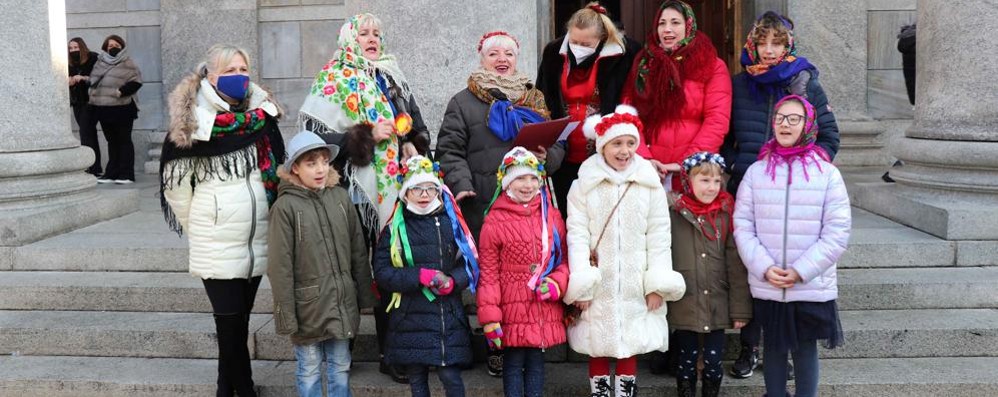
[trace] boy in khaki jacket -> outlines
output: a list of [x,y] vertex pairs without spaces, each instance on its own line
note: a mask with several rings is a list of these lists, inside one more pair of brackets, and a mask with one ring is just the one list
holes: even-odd
[[329,164],[338,152],[338,146],[327,144],[313,132],[301,131],[288,144],[289,159],[278,171],[282,181],[279,187],[277,201],[271,209],[268,246],[270,261],[268,272],[273,294],[275,329],[280,334],[289,334],[294,347],[297,363],[297,388],[300,396],[323,396],[320,367],[325,363],[327,370],[327,394],[331,397],[350,396],[348,380],[351,359],[349,345],[357,333],[360,320],[359,309],[374,307],[375,299],[371,290],[372,276],[359,221],[346,190],[337,186],[339,175]]

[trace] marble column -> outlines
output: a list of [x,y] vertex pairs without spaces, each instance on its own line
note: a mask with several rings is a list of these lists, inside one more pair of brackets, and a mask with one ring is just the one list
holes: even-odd
[[[82,171],[95,161],[92,149],[82,147],[71,131],[68,91],[65,10],[63,1],[34,1],[0,0],[0,37],[4,38],[0,47],[0,52],[11,55],[0,59],[0,69],[6,72],[0,83],[0,94],[4,99],[5,110],[0,113],[0,247],[18,245],[135,210],[137,206],[134,193],[110,192],[99,194],[94,177]],[[128,204],[129,196],[136,202]]]
[[[890,163],[883,146],[884,126],[871,118],[868,109],[868,46],[868,5],[866,0],[848,0],[832,2],[821,0],[794,0],[785,2],[786,14],[794,21],[799,53],[816,65],[820,72],[820,81],[827,95],[838,122],[840,137],[840,149],[835,160],[836,165],[853,169],[869,167],[875,170],[886,168]],[[774,1],[756,2],[774,5]]]
[[857,205],[940,237],[952,240],[998,240],[998,78],[998,62],[988,54],[998,53],[998,36],[989,33],[998,30],[998,6],[991,3],[971,0],[938,1],[918,0],[917,79],[915,122],[892,149],[893,153],[905,162],[904,166],[890,171],[897,185],[863,185],[857,195]]
[[[250,53],[251,78],[259,84],[260,54],[258,47],[258,13],[256,0],[195,1],[183,0],[161,0],[160,7],[161,29],[162,73],[164,102],[164,127],[169,125],[167,106],[169,95],[177,84],[185,77],[194,72],[195,67],[202,62],[207,51],[213,45],[223,43],[237,45]],[[150,158],[145,165],[145,172],[151,174],[158,174],[160,154],[166,133],[165,129],[156,133],[151,143]]]

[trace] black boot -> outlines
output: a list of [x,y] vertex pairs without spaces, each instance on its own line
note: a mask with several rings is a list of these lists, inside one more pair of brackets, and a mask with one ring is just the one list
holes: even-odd
[[237,314],[214,315],[219,353],[219,374],[217,396],[232,396],[233,390],[239,397],[256,397],[250,362],[250,357],[247,345],[248,331],[246,315]]
[[702,380],[702,397],[718,397],[722,380],[723,379],[712,380],[706,378]]
[[696,379],[687,379],[677,378],[677,389],[679,397],[696,397]]

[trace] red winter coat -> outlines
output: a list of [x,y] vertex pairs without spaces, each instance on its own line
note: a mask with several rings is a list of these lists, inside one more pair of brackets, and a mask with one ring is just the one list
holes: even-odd
[[[527,204],[516,204],[505,193],[500,193],[484,222],[479,243],[480,276],[477,293],[478,319],[482,325],[499,321],[504,334],[502,346],[544,348],[566,343],[566,332],[563,322],[563,305],[559,299],[554,301],[540,301],[527,284],[532,275],[531,265],[539,262],[541,254],[541,200],[539,195]],[[569,270],[567,262],[566,228],[559,211],[551,206],[549,216],[549,227],[557,227],[561,239],[562,259],[549,276],[564,294],[568,284]]]
[[[732,83],[725,63],[714,55],[712,61],[702,67],[709,69],[709,73],[704,73],[703,79],[692,79],[683,76],[683,89],[685,93],[685,103],[677,120],[664,121],[654,125],[645,124],[642,141],[637,152],[647,159],[653,159],[665,164],[680,163],[691,154],[701,151],[718,152],[729,129],[729,125],[732,99]],[[628,86],[622,103],[633,104],[635,100],[641,100],[632,95],[635,77],[633,72],[628,78]],[[643,114],[642,121],[648,120]],[[640,56],[635,61],[640,61]]]

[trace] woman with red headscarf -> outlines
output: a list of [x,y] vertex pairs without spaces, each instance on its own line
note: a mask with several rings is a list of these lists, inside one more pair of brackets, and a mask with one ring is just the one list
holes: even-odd
[[682,1],[669,0],[663,3],[655,17],[656,28],[649,32],[644,48],[637,56],[627,81],[624,102],[635,106],[646,128],[638,153],[652,162],[662,177],[667,178],[666,188],[678,189],[678,178],[671,177],[680,171],[679,163],[691,154],[702,151],[717,153],[728,130],[731,107],[732,86],[726,65],[717,55],[717,51],[705,34],[697,30],[696,20],[692,8]]

